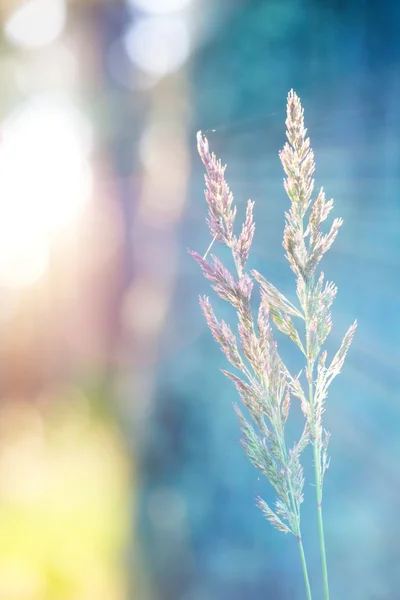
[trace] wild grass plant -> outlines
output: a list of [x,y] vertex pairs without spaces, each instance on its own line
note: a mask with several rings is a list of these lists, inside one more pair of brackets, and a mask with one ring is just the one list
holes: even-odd
[[[293,304],[256,270],[247,271],[246,267],[255,231],[253,212],[254,202],[248,200],[245,218],[238,236],[234,231],[237,210],[225,177],[225,168],[210,150],[207,139],[199,132],[197,138],[198,150],[206,171],[206,185],[205,196],[208,207],[207,223],[213,239],[204,256],[191,252],[218,295],[236,309],[238,324],[236,334],[226,322],[217,319],[208,297],[200,297],[200,304],[211,332],[236,372],[222,371],[234,383],[240,398],[251,418],[250,423],[235,404],[243,436],[242,445],[249,459],[267,478],[277,493],[276,504],[272,507],[259,497],[257,502],[267,519],[280,531],[294,535],[298,544],[307,600],[312,600],[312,596],[301,531],[301,505],[303,501],[304,476],[301,459],[306,446],[312,444],[317,516],[324,596],[324,600],[329,600],[329,590],[322,510],[324,476],[329,464],[328,451],[329,434],[323,427],[323,414],[329,386],[341,370],[356,329],[356,321],[350,326],[337,352],[329,362],[323,346],[332,328],[331,308],[337,289],[333,283],[325,281],[323,272],[316,274],[319,263],[334,241],[342,222],[340,218],[334,219],[328,232],[323,234],[321,226],[333,208],[333,199],[327,200],[322,187],[313,201],[315,163],[313,154],[304,124],[304,114],[299,97],[291,90],[287,98],[286,142],[279,156],[286,176],[284,186],[290,201],[290,208],[285,214],[283,246],[296,281],[297,305]],[[297,375],[291,374],[279,355],[272,325],[291,339],[304,357],[304,370]],[[302,434],[293,447],[288,447],[284,434],[293,397],[299,401],[304,418]],[[215,241],[230,248],[236,273],[232,274],[214,254],[209,262],[207,257]],[[260,301],[255,315],[250,305],[255,281],[260,285]]]

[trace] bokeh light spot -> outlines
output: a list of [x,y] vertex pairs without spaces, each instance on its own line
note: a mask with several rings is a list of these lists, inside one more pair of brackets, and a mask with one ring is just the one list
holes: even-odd
[[29,0],[16,9],[5,23],[4,30],[7,38],[16,45],[28,48],[34,48],[43,46],[49,44],[58,38],[61,34],[64,28],[66,20],[66,9],[65,0]]
[[129,0],[129,2],[133,7],[149,13],[158,14],[164,14],[181,10],[185,8],[191,4],[192,0]]
[[190,47],[188,30],[184,21],[177,17],[152,17],[141,19],[130,27],[124,38],[124,43],[128,57],[142,70],[156,76],[163,76],[178,69],[184,63],[188,56]]
[[150,280],[144,278],[136,282],[125,295],[122,311],[122,320],[126,329],[138,336],[145,337],[154,335],[159,329],[165,317],[167,308],[165,293],[161,287]]

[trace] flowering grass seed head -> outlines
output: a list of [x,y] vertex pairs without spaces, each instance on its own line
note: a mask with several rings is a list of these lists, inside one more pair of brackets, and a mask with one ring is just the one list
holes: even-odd
[[[322,481],[329,462],[327,451],[329,435],[322,427],[322,416],[328,388],[342,367],[356,328],[356,322],[350,327],[330,365],[326,367],[327,353],[322,347],[331,330],[332,322],[330,310],[337,291],[333,283],[324,281],[324,274],[315,275],[318,264],[336,238],[343,219],[335,218],[328,233],[321,233],[321,226],[333,208],[333,199],[327,201],[322,187],[313,202],[315,162],[304,122],[304,112],[297,94],[291,89],[287,101],[286,133],[287,141],[279,155],[285,173],[284,186],[291,204],[285,215],[283,246],[291,268],[296,276],[297,307],[257,271],[245,272],[255,230],[253,211],[255,202],[248,201],[244,220],[238,238],[235,233],[237,211],[232,193],[225,179],[225,167],[209,149],[208,140],[199,132],[197,136],[198,151],[205,167],[205,197],[208,208],[207,222],[212,238],[230,248],[236,272],[234,276],[213,254],[210,262],[196,252],[190,251],[219,296],[236,308],[238,321],[237,336],[225,321],[218,321],[207,297],[199,298],[209,329],[230,363],[242,376],[223,371],[233,382],[244,405],[248,410],[254,424],[250,424],[235,405],[243,436],[242,445],[250,461],[267,477],[278,496],[273,510],[260,497],[256,502],[269,521],[279,530],[292,533],[300,539],[300,506],[303,501],[304,476],[300,458],[310,440],[316,449],[318,482],[322,494]],[[305,357],[305,372],[308,390],[304,389],[298,376],[292,376],[280,357],[271,324],[271,320],[277,329],[291,339]],[[292,396],[298,398],[305,418],[305,425],[299,441],[289,450],[286,445],[285,426],[289,417]],[[255,321],[250,306],[254,280],[261,286],[260,302]],[[296,327],[299,320],[305,330],[302,335]]]

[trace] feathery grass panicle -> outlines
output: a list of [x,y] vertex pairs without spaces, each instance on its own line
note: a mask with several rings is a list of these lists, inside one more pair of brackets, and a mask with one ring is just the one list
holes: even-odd
[[[333,283],[324,281],[323,272],[316,277],[317,266],[336,238],[343,219],[335,218],[328,233],[323,234],[320,229],[333,207],[333,199],[327,201],[322,187],[313,201],[315,163],[313,154],[304,124],[304,113],[299,99],[293,90],[288,94],[286,126],[287,141],[279,155],[286,175],[284,186],[291,204],[287,212],[282,245],[296,278],[297,307],[257,271],[245,272],[255,230],[253,211],[255,203],[249,200],[239,236],[235,235],[236,208],[233,196],[225,179],[225,167],[210,150],[207,139],[199,132],[197,136],[198,150],[206,170],[205,180],[206,184],[205,196],[208,207],[207,223],[213,240],[204,256],[190,251],[218,295],[236,309],[238,322],[237,336],[228,324],[217,319],[208,298],[201,298],[200,303],[210,330],[230,363],[242,376],[223,370],[224,374],[233,381],[243,405],[247,408],[254,425],[249,423],[235,404],[243,436],[242,445],[250,461],[265,475],[277,493],[277,499],[273,509],[260,497],[256,502],[266,517],[278,530],[295,535],[298,541],[307,597],[312,599],[300,528],[300,508],[303,501],[304,476],[300,458],[310,441],[313,446],[319,533],[325,600],[329,600],[329,592],[322,515],[322,499],[323,479],[329,464],[327,450],[330,434],[323,429],[322,418],[328,388],[341,369],[355,332],[356,321],[348,330],[339,349],[330,364],[326,367],[327,353],[322,348],[331,330],[332,323],[330,310],[337,291]],[[305,386],[301,384],[300,376],[292,376],[279,355],[271,323],[294,342],[305,358]],[[286,445],[285,428],[290,412],[291,397],[298,397],[305,419],[303,434],[290,450]],[[214,241],[225,244],[231,251],[236,273],[232,274],[214,254],[211,262],[205,260]],[[255,321],[250,306],[254,280],[260,284],[260,301]],[[298,320],[303,328],[302,335],[297,328]]]
[[[298,379],[291,381],[291,390],[301,400],[301,407],[310,430],[314,453],[314,474],[316,493],[320,548],[325,600],[329,600],[329,590],[322,513],[323,479],[329,464],[327,450],[330,434],[323,429],[322,418],[329,385],[342,368],[346,354],[352,341],[356,327],[356,321],[348,330],[339,349],[328,368],[326,367],[327,353],[322,348],[331,330],[332,322],[330,310],[337,291],[336,286],[332,283],[324,283],[324,273],[320,273],[317,279],[315,273],[319,262],[332,245],[343,222],[341,218],[335,218],[327,235],[321,232],[321,225],[327,218],[333,207],[333,199],[327,201],[322,187],[312,203],[312,193],[314,186],[313,174],[315,170],[314,157],[304,124],[304,113],[299,98],[292,90],[288,96],[286,125],[288,141],[281,152],[280,157],[286,176],[284,183],[285,189],[291,202],[291,207],[285,215],[286,220],[283,243],[289,263],[297,278],[297,293],[305,325],[305,345],[302,349],[306,357],[305,373],[309,391],[304,391]],[[293,330],[286,321],[283,327],[275,320],[280,330],[288,335],[301,347],[297,339],[298,332]],[[307,211],[311,205],[307,224],[304,223]],[[316,363],[316,378],[314,376]]]
[[[342,219],[335,218],[328,234],[321,234],[321,226],[328,216],[333,207],[333,200],[326,201],[322,187],[313,203],[311,198],[314,182],[312,175],[315,170],[314,157],[304,125],[304,112],[298,97],[292,89],[288,96],[286,127],[288,141],[280,153],[280,157],[286,176],[284,185],[292,205],[287,213],[283,244],[290,265],[297,276],[297,293],[301,308],[298,315],[305,321],[305,354],[307,359],[306,376],[310,387],[316,386],[317,393],[305,401],[310,405],[305,411],[311,430],[314,443],[321,448],[322,429],[319,416],[322,412],[322,403],[326,396],[327,388],[341,369],[356,328],[356,321],[349,329],[339,350],[328,369],[325,367],[326,351],[322,352],[322,347],[331,330],[332,323],[330,310],[337,291],[336,286],[332,283],[324,283],[324,273],[320,273],[317,280],[315,276],[316,267],[323,255],[331,246],[342,223]],[[277,310],[294,315],[294,310],[288,301],[277,299],[270,290],[272,285],[267,283],[259,273],[253,272]],[[285,320],[280,329],[297,342],[297,334]],[[314,382],[314,367],[319,357],[316,382]],[[304,218],[310,205],[311,207],[306,228]],[[297,395],[305,400],[306,394],[301,392],[297,386]]]
[[231,251],[236,270],[235,276],[212,254],[211,263],[194,251],[190,252],[198,263],[220,297],[231,304],[237,310],[238,326],[236,337],[228,325],[217,320],[208,298],[201,298],[200,303],[211,331],[230,363],[244,376],[244,380],[233,373],[222,371],[235,385],[243,403],[249,411],[256,428],[251,425],[237,408],[243,436],[243,446],[252,463],[266,475],[279,497],[274,512],[270,508],[268,515],[275,515],[274,523],[279,529],[299,535],[299,508],[303,498],[301,493],[294,494],[290,492],[293,483],[298,490],[300,478],[297,470],[290,469],[290,456],[285,444],[284,427],[288,417],[290,402],[290,390],[270,324],[270,306],[264,293],[261,300],[256,324],[254,321],[250,305],[254,279],[245,270],[255,230],[253,215],[254,202],[248,200],[245,218],[238,238],[234,230],[237,211],[233,203],[233,196],[225,179],[225,168],[209,149],[208,142],[199,132],[197,139],[199,152],[206,169],[206,186],[205,195],[208,207],[208,226],[215,241],[225,244]]

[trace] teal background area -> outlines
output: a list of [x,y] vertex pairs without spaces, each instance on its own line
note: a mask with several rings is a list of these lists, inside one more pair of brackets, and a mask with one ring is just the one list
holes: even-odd
[[[188,64],[192,111],[192,166],[187,207],[179,232],[179,271],[172,304],[159,351],[156,402],[141,438],[141,468],[142,474],[140,534],[146,562],[160,600],[299,600],[305,597],[296,541],[272,529],[255,505],[254,497],[259,494],[270,501],[274,498],[269,485],[248,462],[240,449],[238,425],[231,405],[237,399],[232,385],[219,371],[228,365],[205,326],[198,303],[198,294],[210,295],[218,317],[232,319],[234,313],[212,292],[186,248],[204,253],[210,241],[205,222],[203,168],[195,148],[195,131],[204,130],[213,151],[228,165],[227,178],[242,218],[247,197],[255,200],[256,233],[249,266],[257,269],[291,299],[295,284],[281,245],[285,211],[288,207],[278,153],[285,141],[285,103],[291,87],[300,95],[316,161],[316,187],[323,185],[327,195],[336,199],[333,215],[343,217],[344,225],[322,265],[327,279],[336,282],[339,292],[333,308],[333,329],[326,348],[331,356],[351,322],[358,318],[358,330],[341,375],[335,380],[328,398],[324,424],[331,433],[331,465],[326,477],[324,497],[325,530],[332,600],[391,600],[399,597],[400,577],[400,397],[400,328],[399,305],[400,281],[400,107],[400,5],[397,1],[256,0],[245,2],[215,2],[209,36]],[[312,461],[309,449],[305,456],[307,478],[302,523],[315,599],[321,597],[321,582],[311,470]],[[186,526],[181,528],[171,503],[171,529],[159,530],[148,516],[148,497],[160,488],[172,490],[188,509]],[[299,365],[296,349],[282,340],[282,355],[294,369]],[[301,421],[299,410],[293,410],[293,434]]]

